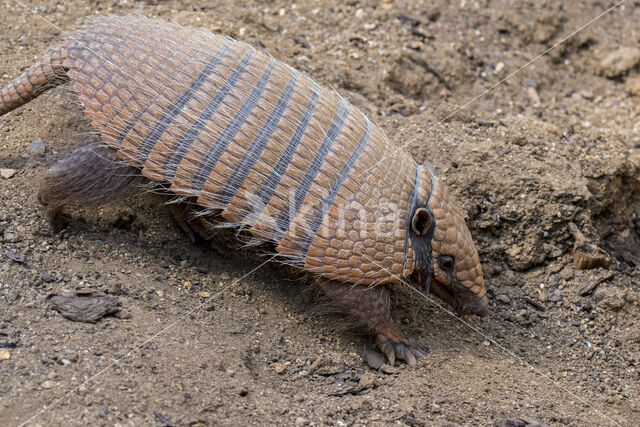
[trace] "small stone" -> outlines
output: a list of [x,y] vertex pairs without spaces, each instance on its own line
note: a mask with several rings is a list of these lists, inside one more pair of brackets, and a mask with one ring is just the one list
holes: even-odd
[[42,281],[46,283],[51,283],[53,280],[49,273],[45,272],[41,274],[41,277]]
[[376,384],[376,377],[373,373],[369,372],[364,372],[366,373],[363,373],[360,379],[358,388],[360,391],[375,388]]
[[535,87],[528,87],[527,90],[527,94],[534,106],[540,105],[541,104],[541,100]]
[[82,289],[75,291],[64,291],[60,294],[52,294],[47,297],[51,303],[52,307],[59,312],[66,318],[74,321],[94,323],[106,315],[116,313],[121,310],[120,303],[116,298],[106,295],[102,292],[96,289]]
[[48,380],[41,383],[41,387],[44,389],[50,389],[54,387],[54,382],[49,380]]
[[634,75],[636,76],[629,77],[626,81],[626,86],[629,91],[633,95],[639,97],[640,97],[640,75]]
[[286,366],[283,364],[278,362],[271,364],[271,367],[276,374],[281,374],[285,372]]
[[45,144],[40,140],[34,140],[30,145],[30,150],[32,155],[43,155],[45,152]]
[[88,391],[87,387],[83,384],[78,387],[77,392],[80,394],[84,394],[88,393]]
[[414,411],[414,408],[409,404],[405,402],[400,402],[397,407],[398,411],[406,413],[410,413]]
[[621,76],[640,63],[640,49],[633,47],[626,47],[622,46],[606,54],[599,64],[599,73],[609,78],[615,78]]
[[380,371],[385,374],[390,375],[397,374],[399,371],[399,369],[388,364],[382,364],[379,368]]
[[8,250],[7,253],[8,258],[17,263],[24,263],[25,259],[23,254],[17,253],[16,252],[12,250]]
[[559,275],[561,279],[566,280],[570,280],[573,275],[573,270],[571,267],[567,266],[560,271]]
[[125,309],[121,310],[115,314],[116,317],[123,320],[129,319],[133,316],[131,316],[131,312],[128,310]]
[[210,292],[202,291],[204,292],[200,292],[199,295],[202,298],[207,299],[205,298],[209,298],[211,297],[211,293]]
[[508,296],[504,294],[501,294],[496,297],[496,298],[498,301],[504,304],[510,304],[511,300]]
[[372,348],[365,349],[364,358],[368,365],[370,367],[374,369],[379,369],[383,366],[385,361],[382,354]]
[[548,298],[550,302],[557,302],[562,300],[563,299],[563,295],[559,293],[553,293]]
[[445,398],[441,396],[437,395],[434,395],[432,398],[433,403],[439,404],[439,405],[444,403],[445,402]]
[[299,427],[306,426],[304,425],[308,424],[308,420],[302,417],[297,417],[295,420],[295,425]]
[[17,172],[15,169],[0,168],[0,177],[2,177],[4,179],[9,179],[13,177]]
[[591,91],[587,89],[584,89],[580,91],[580,95],[585,99],[590,100],[594,98],[594,93]]
[[0,361],[9,360],[10,358],[10,354],[8,349],[4,348],[2,349],[0,349]]
[[3,241],[7,243],[14,243],[18,242],[22,239],[21,238],[19,234],[15,232],[5,231],[3,235]]

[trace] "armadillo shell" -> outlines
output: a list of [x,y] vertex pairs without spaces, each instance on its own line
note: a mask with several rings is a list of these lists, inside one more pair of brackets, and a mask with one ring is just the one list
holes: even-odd
[[413,271],[411,251],[406,242],[406,225],[410,200],[415,180],[416,164],[408,154],[390,143],[381,130],[335,92],[321,87],[304,74],[240,41],[205,31],[137,17],[107,17],[94,20],[67,41],[64,65],[92,124],[105,143],[117,149],[119,159],[136,164],[148,179],[167,183],[175,194],[195,198],[204,209],[220,210],[227,221],[245,226],[255,237],[275,242],[278,252],[292,263],[333,280],[365,284],[391,282]]

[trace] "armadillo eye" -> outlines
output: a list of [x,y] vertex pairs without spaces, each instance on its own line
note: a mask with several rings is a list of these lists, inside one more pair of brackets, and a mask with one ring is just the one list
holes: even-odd
[[418,208],[415,213],[412,220],[412,228],[413,232],[420,236],[425,236],[430,230],[433,224],[434,220],[433,216],[431,212],[424,208]]
[[453,270],[455,263],[454,258],[448,255],[441,255],[438,259],[438,264],[441,269],[446,272],[450,272]]

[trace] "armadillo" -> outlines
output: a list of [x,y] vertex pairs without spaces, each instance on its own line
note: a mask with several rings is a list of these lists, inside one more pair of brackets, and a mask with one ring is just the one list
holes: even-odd
[[260,241],[271,242],[280,260],[310,273],[328,298],[369,332],[391,363],[398,358],[412,365],[426,353],[409,343],[391,314],[391,289],[405,282],[423,292],[432,292],[461,312],[486,316],[488,307],[482,269],[474,243],[458,206],[431,164],[416,162],[405,150],[389,141],[383,131],[333,90],[324,88],[307,76],[266,53],[227,36],[137,16],[133,17],[100,17],[85,25],[0,91],[0,116],[20,107],[51,87],[70,81],[91,124],[95,138],[47,170],[40,195],[56,218],[64,205],[72,203],[103,203],[115,198],[131,184],[129,169],[195,205],[204,213],[219,212],[226,224],[235,224]]

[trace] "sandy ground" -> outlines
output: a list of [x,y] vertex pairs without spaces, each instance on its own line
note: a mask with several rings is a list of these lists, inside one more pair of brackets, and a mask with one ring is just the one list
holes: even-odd
[[[77,142],[89,130],[70,89],[58,88],[0,119],[0,167],[17,171],[0,185],[0,425],[206,425],[229,424],[361,425],[368,424],[434,425],[640,425],[640,69],[640,3],[627,1],[476,101],[466,103],[603,12],[614,2],[584,1],[310,1],[113,1],[25,2],[27,10],[12,0],[0,4],[0,85],[15,77],[53,44],[94,15],[138,13],[227,33],[260,47],[339,91],[364,111],[398,143],[412,141],[409,148],[418,160],[430,160],[445,177],[463,208],[483,262],[493,314],[487,319],[453,317],[437,305],[400,290],[396,299],[401,322],[411,340],[429,353],[415,368],[399,365],[383,373],[370,369],[361,357],[366,338],[341,330],[335,317],[315,314],[313,301],[274,267],[263,266],[260,254],[233,246],[221,254],[191,243],[172,221],[160,199],[148,194],[100,209],[75,211],[65,232],[53,235],[37,202],[37,182],[44,168]],[[73,322],[50,309],[50,293],[92,287],[120,300],[122,311],[92,324]],[[30,144],[39,139],[47,147],[43,156],[33,152]]]

